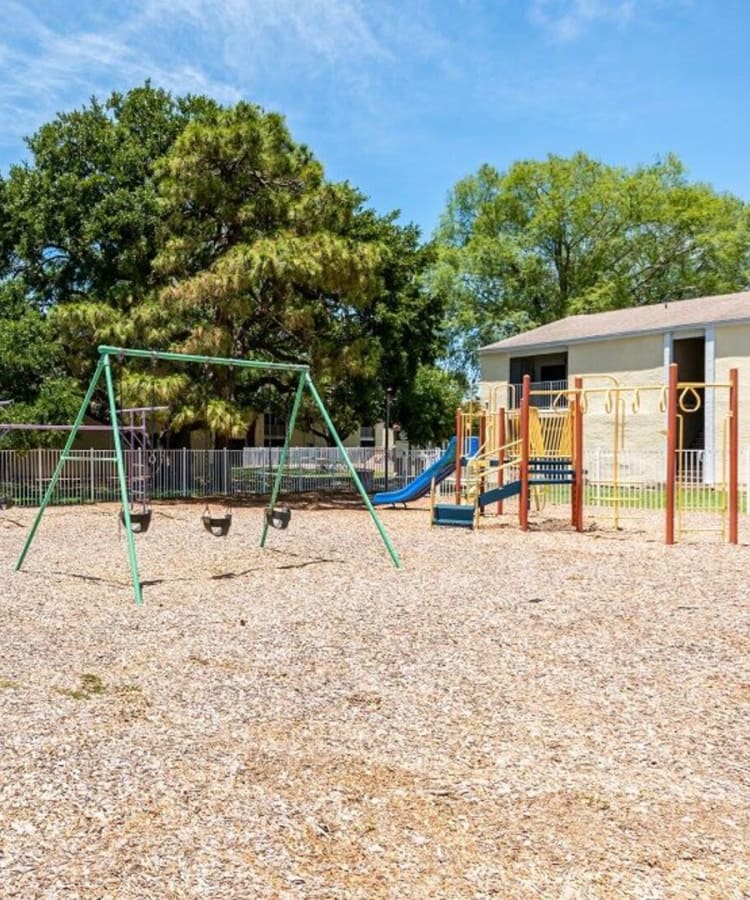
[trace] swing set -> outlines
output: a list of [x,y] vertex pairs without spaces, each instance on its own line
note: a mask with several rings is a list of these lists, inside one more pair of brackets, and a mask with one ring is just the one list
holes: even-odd
[[[196,355],[171,352],[124,348],[103,345],[98,348],[99,358],[84,398],[15,566],[15,572],[21,569],[44,513],[51,500],[65,464],[71,457],[71,450],[77,434],[83,427],[83,420],[103,375],[113,429],[114,456],[109,459],[116,464],[121,506],[121,516],[127,536],[127,550],[136,605],[143,604],[142,588],[133,533],[145,533],[149,526],[139,518],[146,515],[150,524],[150,509],[134,510],[132,493],[128,489],[127,470],[120,431],[117,426],[118,415],[111,361],[112,356],[123,362],[124,358],[150,359],[154,366],[158,360],[164,361],[276,371],[295,374],[299,378],[268,506],[264,515],[260,546],[265,546],[269,528],[286,529],[292,516],[289,507],[278,504],[282,478],[295,425],[305,390],[309,393],[345,462],[395,568],[403,567],[400,558],[377,514],[310,375],[309,366],[303,365]],[[222,516],[213,516],[207,506],[201,518],[205,529],[215,536],[226,536],[231,524],[231,510],[227,508]]]

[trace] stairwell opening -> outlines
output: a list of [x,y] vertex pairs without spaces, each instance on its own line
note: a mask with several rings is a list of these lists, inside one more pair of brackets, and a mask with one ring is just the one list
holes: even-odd
[[[693,337],[673,340],[673,361],[678,365],[678,378],[680,382],[705,382],[705,337]],[[700,407],[689,413],[681,411],[683,426],[683,449],[690,451],[701,451],[705,449],[705,390],[699,387],[696,391],[700,399]],[[703,454],[689,454],[683,474],[683,480],[701,482],[703,479]],[[694,405],[688,397],[685,405],[689,407]]]

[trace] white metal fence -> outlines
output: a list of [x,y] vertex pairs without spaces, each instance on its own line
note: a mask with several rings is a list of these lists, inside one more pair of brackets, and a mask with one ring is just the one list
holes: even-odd
[[[619,451],[616,455],[612,450],[588,449],[584,453],[585,484],[585,506],[593,515],[597,509],[614,509],[627,517],[628,510],[635,512],[664,509],[665,500],[666,449],[639,451]],[[678,453],[678,468],[679,502],[685,511],[699,511],[716,512],[726,500],[723,486],[711,482],[714,473],[706,450],[685,450]],[[534,491],[532,501],[566,505],[570,500],[570,485],[551,485]],[[747,447],[740,473],[740,507],[742,511],[750,510],[750,447]],[[451,476],[440,485],[438,492],[441,499],[450,502],[455,493],[455,479]],[[514,479],[513,470],[505,473],[505,482]],[[494,488],[495,484],[490,473],[487,483]],[[462,493],[471,486],[464,480]],[[516,501],[510,500],[508,505],[511,509]]]
[[[150,495],[156,499],[269,494],[278,467],[281,448],[247,448],[238,450],[157,450],[149,455]],[[594,449],[586,451],[586,506],[644,510],[662,508],[664,500],[664,479],[653,474],[666,471],[665,450],[613,453],[609,450]],[[65,464],[53,498],[54,503],[88,503],[119,500],[119,487],[111,450],[76,450]],[[281,486],[284,492],[329,491],[343,492],[356,490],[348,468],[337,448],[290,448]],[[27,451],[0,450],[0,497],[10,498],[20,505],[37,505],[44,495],[62,451],[44,448]],[[704,450],[682,451],[679,468],[682,500],[686,508],[714,510],[719,492],[704,479],[709,468]],[[440,449],[406,451],[392,448],[388,455],[387,486],[390,490],[403,486],[420,474],[442,454]],[[386,460],[382,448],[352,448],[347,451],[367,491],[386,489]],[[746,449],[741,470],[742,510],[750,508],[750,447]],[[544,488],[550,502],[567,502],[569,489],[566,485]],[[455,482],[451,477],[441,485],[441,494],[446,498],[453,492]],[[140,451],[125,451],[133,464]]]
[[[281,448],[246,448],[238,450],[155,450],[149,454],[149,492],[154,499],[269,494],[279,464]],[[112,450],[75,450],[66,462],[52,499],[53,503],[85,503],[119,500],[119,488]],[[20,505],[40,504],[62,452],[58,449],[41,448],[27,451],[0,450],[0,497],[10,498]],[[282,491],[287,492],[356,490],[349,469],[337,448],[290,448],[282,480]],[[375,448],[351,448],[347,452],[366,489],[372,491],[390,489],[401,487],[420,474],[440,456],[441,450],[389,450],[387,468],[384,450]],[[125,451],[127,471],[137,470],[142,451]]]

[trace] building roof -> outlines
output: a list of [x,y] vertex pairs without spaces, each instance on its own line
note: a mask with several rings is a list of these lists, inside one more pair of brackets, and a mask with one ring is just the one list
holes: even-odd
[[557,346],[586,341],[693,328],[742,321],[750,321],[750,291],[685,300],[662,304],[628,308],[592,314],[570,316],[480,348],[480,353],[502,352],[551,346]]

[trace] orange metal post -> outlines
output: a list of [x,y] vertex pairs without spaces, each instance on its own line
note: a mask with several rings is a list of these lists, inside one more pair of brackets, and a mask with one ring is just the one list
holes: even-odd
[[729,483],[728,487],[729,495],[728,507],[729,511],[729,543],[738,544],[738,462],[739,450],[738,441],[739,425],[738,416],[739,412],[738,399],[738,369],[733,367],[730,371],[729,410],[730,414],[729,427]]
[[529,419],[531,380],[530,375],[525,375],[523,379],[523,386],[520,411],[520,430],[521,448],[520,471],[521,488],[519,502],[519,516],[520,526],[523,531],[528,530],[529,484],[529,457],[530,453],[529,442]]
[[462,450],[464,439],[463,435],[464,427],[464,414],[459,408],[456,413],[456,454],[455,477],[455,502],[458,506],[460,502],[461,486],[461,462]]
[[[504,483],[504,472],[506,433],[506,412],[504,408],[500,408],[497,415],[498,462],[498,487],[502,487]],[[502,516],[503,510],[503,500],[497,501],[497,514]]]
[[[486,450],[488,418],[489,412],[485,411],[480,413],[479,428],[479,444],[480,452],[483,454],[481,466],[485,464],[486,456],[484,456]],[[478,486],[480,497],[485,489],[485,482],[484,469],[480,468],[477,476],[479,481]],[[480,506],[480,515],[484,515],[484,506]]]
[[583,530],[584,491],[583,444],[583,411],[581,394],[583,387],[583,381],[582,377],[575,377],[574,382],[575,393],[574,397],[573,444],[573,464],[575,481],[572,493],[572,524],[579,533]]
[[678,436],[677,408],[678,400],[678,364],[672,363],[669,367],[667,413],[667,454],[666,477],[665,543],[669,545],[674,544],[675,492],[676,484],[676,460]]

